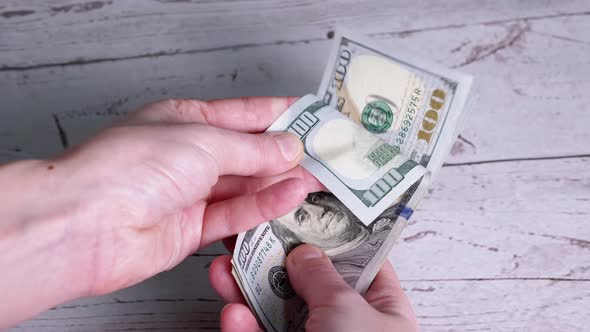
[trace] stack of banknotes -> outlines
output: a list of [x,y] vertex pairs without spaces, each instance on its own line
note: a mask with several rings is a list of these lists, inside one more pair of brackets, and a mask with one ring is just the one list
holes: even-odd
[[334,38],[335,42],[317,94],[304,96],[292,105],[267,131],[289,131],[301,139],[306,150],[302,165],[325,185],[331,192],[311,193],[301,205],[286,215],[263,224],[238,236],[232,260],[233,274],[249,305],[263,327],[270,331],[298,331],[303,329],[307,316],[307,307],[290,286],[285,265],[286,255],[300,243],[309,243],[324,249],[345,281],[362,294],[367,290],[392,248],[420,200],[450,151],[473,104],[472,77],[394,50],[388,50],[363,37],[341,30]]

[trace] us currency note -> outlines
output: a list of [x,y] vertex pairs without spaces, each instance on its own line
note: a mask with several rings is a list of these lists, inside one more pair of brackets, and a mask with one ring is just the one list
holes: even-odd
[[473,80],[471,76],[406,54],[401,50],[386,50],[367,38],[342,29],[334,37],[335,41],[317,95],[348,117],[393,146],[395,150],[409,157],[430,170],[433,179],[442,165],[459,133],[460,127],[467,113],[472,96],[471,89]]
[[238,235],[232,261],[232,272],[246,299],[261,324],[268,331],[301,331],[308,315],[307,308],[303,300],[296,296],[289,282],[285,265],[286,256],[293,248],[302,243],[309,243],[319,247],[325,251],[344,280],[358,291],[364,293],[375,275],[365,276],[379,270],[389,251],[384,249],[392,246],[405,225],[407,214],[402,204],[395,204],[387,209],[371,224],[365,225],[332,194],[325,192],[317,192],[309,195],[303,204],[288,214]]
[[[397,151],[429,170],[433,179],[442,165],[459,133],[473,100],[470,93],[472,84],[471,77],[407,55],[397,50],[387,50],[361,36],[348,32],[338,32],[335,37],[335,42],[317,95],[326,103],[386,142]],[[312,243],[326,252],[345,281],[359,292],[364,293],[370,285],[398,238],[413,210],[427,189],[428,181],[420,181],[415,183],[388,208],[369,224],[361,222],[343,203],[330,193],[311,193],[305,202],[285,216],[278,218],[239,235],[233,256],[233,273],[249,304],[262,326],[271,331],[299,331],[303,329],[307,315],[307,306],[292,292],[284,265],[286,257],[290,250],[300,243]]]
[[304,143],[304,158],[300,164],[317,178],[351,211],[366,225],[370,224],[378,215],[391,205],[408,189],[420,179],[426,180],[429,175],[427,170],[416,162],[399,153],[393,146],[383,141],[313,95],[308,95],[299,99],[270,126],[267,131],[285,131],[293,133]]

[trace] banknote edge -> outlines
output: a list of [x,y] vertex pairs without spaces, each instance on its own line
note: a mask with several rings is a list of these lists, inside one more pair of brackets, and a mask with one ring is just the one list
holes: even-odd
[[359,277],[359,279],[355,287],[355,291],[359,292],[362,295],[364,295],[374,280],[377,274],[381,269],[394,247],[407,225],[408,221],[401,216],[398,216],[393,228],[388,235],[381,248],[377,252],[377,253],[373,259],[365,268]]
[[394,59],[415,65],[417,67],[457,81],[460,85],[464,85],[468,87],[467,91],[469,91],[472,84],[473,79],[472,75],[455,69],[449,68],[441,64],[414,54],[401,50],[393,50],[389,47],[381,45],[375,40],[367,36],[362,35],[347,28],[341,26],[337,26],[330,52],[324,71],[321,82],[316,94],[322,100],[330,80],[333,69],[330,65],[334,63],[337,57],[341,39],[346,38],[368,46],[385,54],[395,54],[395,56],[388,56]]
[[[366,36],[361,35],[344,27],[337,26],[332,47],[328,61],[325,67],[321,82],[316,94],[322,100],[324,100],[325,94],[331,79],[334,68],[331,65],[336,62],[340,45],[343,38],[347,38],[384,54],[388,54],[389,57],[401,62],[410,63],[414,66],[437,75],[446,79],[450,79],[457,82],[457,86],[456,91],[453,97],[455,101],[450,105],[449,112],[449,116],[456,116],[454,111],[464,109],[470,105],[469,99],[471,95],[474,79],[472,75],[453,69],[447,67],[443,65],[403,51],[391,49]],[[453,134],[459,131],[455,128],[454,132],[446,136],[439,134],[444,141],[439,143],[446,146],[444,153],[439,154],[429,162],[427,169],[431,172],[431,182],[435,179],[445,159],[458,135]],[[458,114],[457,119],[447,118],[447,121],[456,121],[458,127],[465,119],[462,114]]]

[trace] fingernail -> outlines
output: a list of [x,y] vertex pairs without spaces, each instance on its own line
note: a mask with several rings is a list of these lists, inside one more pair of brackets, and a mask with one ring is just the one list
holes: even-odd
[[308,260],[321,258],[323,256],[323,252],[318,248],[314,246],[308,245],[302,245],[294,249],[292,254],[293,258],[293,262],[297,265],[303,263]]
[[292,161],[296,159],[299,155],[302,143],[300,142],[298,138],[291,134],[287,133],[280,133],[275,136],[275,139],[284,158],[288,161]]

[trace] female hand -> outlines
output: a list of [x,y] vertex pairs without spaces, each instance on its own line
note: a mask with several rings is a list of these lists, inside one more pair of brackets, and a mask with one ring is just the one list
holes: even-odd
[[[309,317],[305,326],[306,331],[340,331],[344,332],[369,331],[386,331],[415,332],[419,330],[410,302],[402,289],[390,262],[386,261],[381,270],[377,275],[364,297],[358,294],[341,278],[328,257],[319,248],[305,244],[297,247],[288,256],[286,265],[290,283],[297,294],[309,305]],[[230,256],[219,256],[212,264],[210,270],[210,282],[223,299],[229,303],[221,313],[221,331],[232,332],[260,331],[260,327],[248,307],[231,275]]]
[[2,295],[0,328],[28,317],[61,302],[83,296],[104,294],[132,285],[176,265],[194,251],[213,242],[249,229],[258,224],[286,213],[298,205],[308,193],[320,185],[317,180],[297,166],[303,154],[300,141],[290,134],[262,133],[294,100],[285,98],[246,98],[206,102],[191,100],[169,100],[152,104],[133,114],[114,127],[105,130],[86,143],[52,160],[18,162],[0,167],[1,202],[0,217],[0,268],[2,275],[0,290]]

